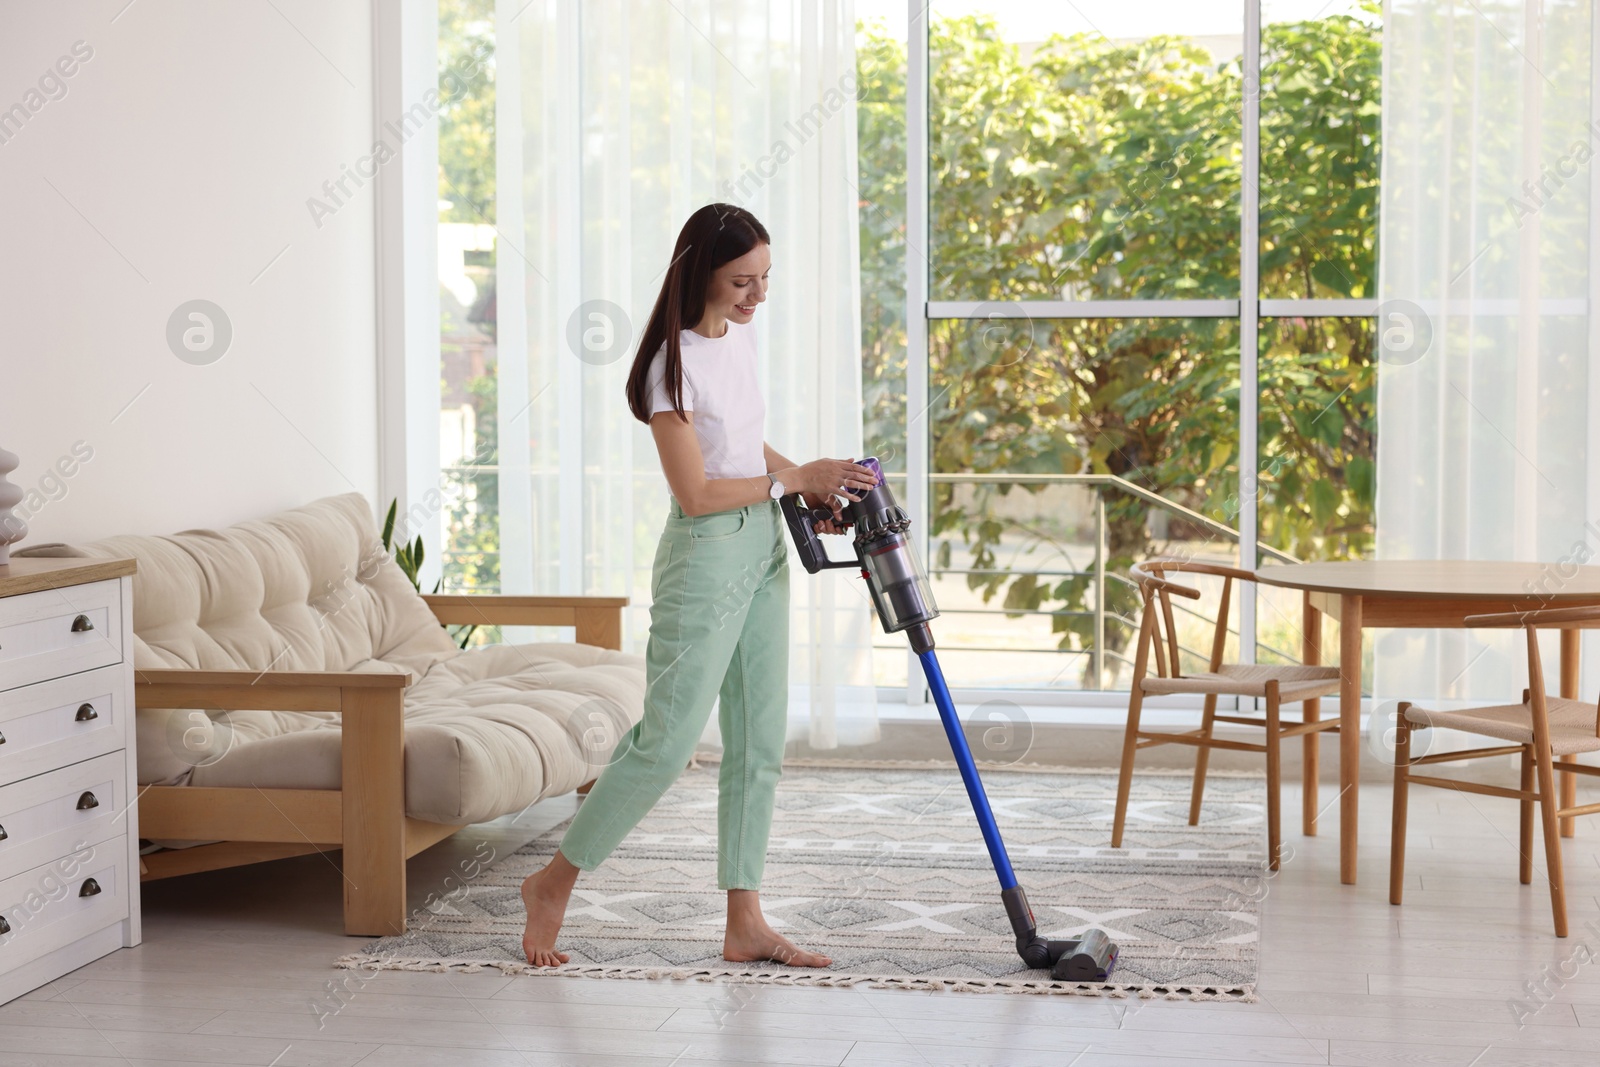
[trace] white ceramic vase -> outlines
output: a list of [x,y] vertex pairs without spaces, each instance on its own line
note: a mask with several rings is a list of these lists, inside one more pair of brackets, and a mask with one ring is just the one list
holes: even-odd
[[12,510],[23,498],[24,494],[21,488],[7,480],[6,476],[19,465],[19,456],[0,448],[0,566],[9,562],[9,546],[27,535],[27,526],[20,516],[15,515]]

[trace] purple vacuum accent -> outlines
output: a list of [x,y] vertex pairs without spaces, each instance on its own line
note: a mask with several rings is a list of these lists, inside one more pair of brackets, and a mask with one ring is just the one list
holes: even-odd
[[[884,476],[879,462],[876,457],[869,457],[859,461],[860,465],[867,467],[874,473],[874,487],[884,485]],[[846,490],[852,498],[859,499],[871,490]]]

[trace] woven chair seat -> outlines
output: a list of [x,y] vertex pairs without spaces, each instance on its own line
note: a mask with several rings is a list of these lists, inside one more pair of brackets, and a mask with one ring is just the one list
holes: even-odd
[[[1409,722],[1432,727],[1456,729],[1520,744],[1533,744],[1532,709],[1528,703],[1466,709],[1458,711],[1437,711],[1413,706],[1405,714]],[[1561,756],[1600,750],[1600,737],[1596,737],[1597,704],[1548,695],[1546,701],[1552,755]]]
[[1216,672],[1206,672],[1174,678],[1146,676],[1140,683],[1142,691],[1148,694],[1213,694],[1265,698],[1267,682],[1278,681],[1280,700],[1284,702],[1300,701],[1334,694],[1339,690],[1340,674],[1338,667],[1310,666],[1224,665]]

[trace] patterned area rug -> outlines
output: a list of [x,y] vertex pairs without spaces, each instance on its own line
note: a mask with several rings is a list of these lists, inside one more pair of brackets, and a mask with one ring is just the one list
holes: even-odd
[[1104,928],[1121,949],[1112,984],[1086,985],[1051,981],[1047,972],[1025,969],[1015,951],[993,871],[954,766],[813,761],[785,767],[763,888],[763,908],[780,933],[835,960],[828,971],[727,963],[720,956],[725,899],[715,886],[716,764],[691,767],[603,867],[580,880],[559,941],[573,961],[560,969],[532,969],[520,953],[522,910],[518,887],[559,846],[563,824],[473,878],[464,891],[415,918],[412,930],[337,961],[340,967],[554,974],[593,977],[653,977],[1006,992],[1157,996],[1196,999],[1251,999],[1257,968],[1258,904],[1265,892],[1264,779],[1215,773],[1209,780],[1201,826],[1187,827],[1190,776],[1143,770],[1136,775],[1124,850],[1109,849],[1116,780],[1112,774],[1037,768],[985,769],[984,779],[1013,862],[1044,934],[1069,939],[1090,925]]

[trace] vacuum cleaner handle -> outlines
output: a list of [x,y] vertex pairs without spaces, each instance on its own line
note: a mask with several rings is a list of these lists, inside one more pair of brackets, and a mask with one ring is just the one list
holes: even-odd
[[841,568],[859,568],[860,562],[854,558],[844,561],[835,561],[830,559],[813,526],[815,522],[832,518],[833,514],[828,508],[806,509],[801,506],[801,496],[797,493],[781,497],[779,503],[802,563],[808,573],[814,574],[824,569]]

